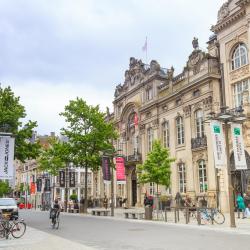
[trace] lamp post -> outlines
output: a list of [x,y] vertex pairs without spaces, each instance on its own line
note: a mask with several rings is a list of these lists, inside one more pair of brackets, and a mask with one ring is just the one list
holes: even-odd
[[225,136],[226,152],[226,165],[228,173],[228,188],[229,202],[230,222],[230,227],[234,228],[236,227],[234,209],[233,194],[233,190],[231,178],[230,160],[229,139],[229,132],[228,134],[229,123],[233,122],[242,123],[246,120],[246,116],[241,113],[244,111],[241,106],[237,108],[229,110],[228,107],[223,107],[221,108],[221,112],[217,114],[213,113],[212,112],[212,117],[209,118],[212,120],[217,120],[223,123],[224,123]]

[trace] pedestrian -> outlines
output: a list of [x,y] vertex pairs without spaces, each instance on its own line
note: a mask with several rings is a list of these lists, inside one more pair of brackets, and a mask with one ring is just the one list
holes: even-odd
[[105,194],[103,201],[103,204],[105,208],[106,210],[108,206],[108,200]]
[[246,193],[244,193],[243,197],[244,195],[244,201],[246,208],[247,208],[250,203],[250,193],[248,192]]
[[237,198],[236,200],[237,204],[238,218],[240,218],[240,212],[242,212],[242,219],[246,218],[245,217],[245,205],[244,200],[241,194],[242,193],[238,193]]

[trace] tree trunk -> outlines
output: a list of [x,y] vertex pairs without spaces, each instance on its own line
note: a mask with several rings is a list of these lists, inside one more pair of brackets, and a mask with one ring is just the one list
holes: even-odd
[[85,183],[84,187],[85,185],[84,194],[84,211],[82,212],[87,213],[88,201],[88,167],[89,166],[85,165]]

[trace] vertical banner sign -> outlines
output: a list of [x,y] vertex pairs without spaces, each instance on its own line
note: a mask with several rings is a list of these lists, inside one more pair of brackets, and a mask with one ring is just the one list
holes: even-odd
[[120,184],[124,184],[126,179],[125,178],[125,162],[123,157],[117,157],[116,160],[116,175],[117,183]]
[[59,170],[59,183],[60,187],[65,187],[65,171],[61,170],[60,172]]
[[107,156],[103,156],[102,159],[102,163],[103,179],[105,181],[111,181],[110,165],[110,158]]
[[0,136],[0,179],[13,179],[14,167],[13,169],[14,151],[14,138],[12,138],[9,136]]
[[235,164],[235,169],[239,170],[242,169],[247,169],[247,167],[245,155],[244,144],[242,134],[242,128],[241,124],[232,123],[231,126],[231,131],[233,143],[233,147]]
[[42,190],[42,180],[40,177],[39,180],[38,178],[36,182],[37,186],[37,192],[41,192]]
[[75,187],[75,171],[70,171],[69,174],[69,187]]
[[30,194],[35,194],[36,189],[35,182],[31,182],[30,185]]
[[224,167],[226,164],[226,160],[225,145],[224,136],[223,132],[222,123],[218,121],[211,121],[210,124],[212,139],[213,147],[214,159],[215,167],[218,168]]
[[50,191],[50,179],[46,178],[48,179],[45,179],[45,187],[44,191]]

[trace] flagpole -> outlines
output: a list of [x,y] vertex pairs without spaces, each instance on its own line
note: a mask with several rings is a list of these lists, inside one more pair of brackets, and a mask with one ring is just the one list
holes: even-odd
[[147,35],[146,38],[146,64],[148,64],[147,55]]

